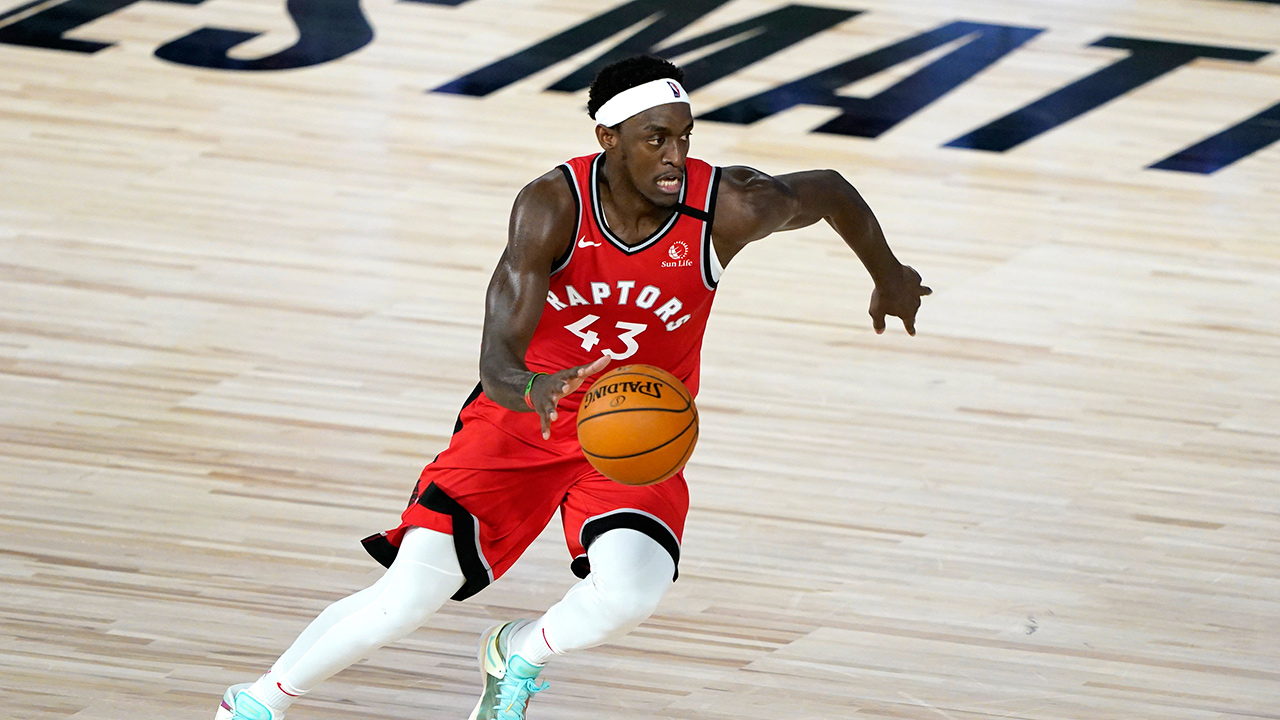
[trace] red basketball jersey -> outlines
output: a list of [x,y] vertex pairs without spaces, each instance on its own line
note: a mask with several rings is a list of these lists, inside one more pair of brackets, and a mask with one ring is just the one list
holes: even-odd
[[[601,154],[571,159],[560,166],[576,198],[579,212],[572,245],[552,266],[548,296],[525,358],[531,370],[551,373],[589,363],[606,354],[613,360],[605,371],[621,365],[642,363],[661,367],[681,379],[695,396],[698,390],[701,345],[721,267],[710,240],[719,169],[689,157],[678,210],[650,236],[632,247],[624,244],[606,227],[596,184],[605,157]],[[550,442],[542,440],[538,414],[508,411],[478,391],[459,415],[459,425],[475,421],[489,422],[509,436],[507,443],[483,447],[452,445],[432,463],[436,468],[525,469],[581,450],[576,438],[576,413],[590,380],[559,404],[559,419],[552,425]]]
[[[574,191],[580,213],[572,245],[552,268],[547,302],[525,358],[530,370],[551,372],[588,363],[604,355],[613,359],[606,371],[621,365],[641,363],[661,367],[681,379],[695,396],[698,390],[701,345],[721,268],[710,239],[719,170],[702,161],[688,157],[678,210],[650,236],[628,247],[607,226],[598,192],[598,175],[603,171],[604,153],[571,159],[560,166]],[[562,401],[561,408],[576,411],[586,384],[578,392]]]

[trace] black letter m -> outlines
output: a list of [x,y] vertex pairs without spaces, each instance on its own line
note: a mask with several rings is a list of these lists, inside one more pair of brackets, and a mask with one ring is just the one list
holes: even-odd
[[591,62],[552,85],[549,90],[572,92],[586,88],[600,68],[618,59],[647,53],[670,59],[730,40],[737,41],[683,67],[689,92],[720,79],[858,14],[853,11],[797,5],[790,5],[660,49],[656,46],[729,0],[633,0],[519,52],[436,88],[435,92],[485,96],[562,61],[617,34],[644,23],[644,27]]

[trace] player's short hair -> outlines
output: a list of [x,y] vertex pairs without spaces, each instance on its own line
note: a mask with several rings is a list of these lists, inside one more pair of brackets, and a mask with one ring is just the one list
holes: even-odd
[[672,79],[683,85],[684,73],[680,68],[666,60],[654,56],[642,55],[619,60],[602,68],[596,76],[590,87],[587,109],[590,117],[596,120],[596,112],[608,101],[619,93],[653,80]]

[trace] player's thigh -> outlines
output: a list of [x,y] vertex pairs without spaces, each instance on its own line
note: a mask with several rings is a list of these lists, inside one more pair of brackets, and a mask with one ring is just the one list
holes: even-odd
[[573,559],[573,571],[582,578],[591,570],[587,550],[596,538],[613,529],[625,528],[643,533],[661,545],[678,568],[681,541],[689,505],[688,488],[682,473],[655,485],[636,487],[616,483],[594,472],[586,473],[572,485],[561,506],[566,543]]

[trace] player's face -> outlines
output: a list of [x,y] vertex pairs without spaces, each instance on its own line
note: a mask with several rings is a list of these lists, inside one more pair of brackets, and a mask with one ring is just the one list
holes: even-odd
[[664,207],[674,206],[678,202],[685,180],[685,167],[693,124],[690,106],[685,103],[673,103],[654,107],[621,123],[616,138],[617,155],[621,161],[631,182],[641,195],[656,205]]

